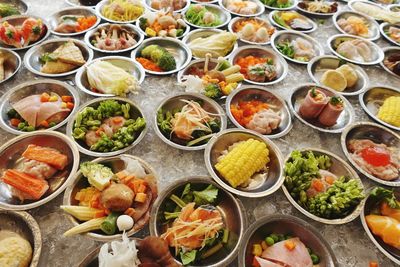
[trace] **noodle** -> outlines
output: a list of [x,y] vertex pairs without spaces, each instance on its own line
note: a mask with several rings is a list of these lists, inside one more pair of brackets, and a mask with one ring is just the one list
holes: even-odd
[[110,0],[108,4],[104,6],[102,10],[102,14],[107,18],[116,21],[128,21],[135,20],[140,16],[142,15],[144,11],[144,7],[142,5],[139,1],[131,0]]

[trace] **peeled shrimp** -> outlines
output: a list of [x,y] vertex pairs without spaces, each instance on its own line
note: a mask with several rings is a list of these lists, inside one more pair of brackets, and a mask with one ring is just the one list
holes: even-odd
[[260,111],[256,113],[255,113],[251,120],[246,126],[247,129],[253,130],[262,134],[269,134],[274,130],[279,127],[280,121],[281,123],[281,118],[279,114],[270,109],[264,109]]
[[209,11],[205,12],[203,18],[203,22],[206,24],[210,24],[214,22],[215,20],[215,15],[211,12],[207,12]]

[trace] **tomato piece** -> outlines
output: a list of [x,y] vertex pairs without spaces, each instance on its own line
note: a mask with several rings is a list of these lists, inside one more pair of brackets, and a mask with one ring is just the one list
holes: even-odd
[[384,166],[389,165],[391,160],[390,153],[386,150],[382,148],[378,147],[367,147],[361,151],[361,155],[364,160],[368,163],[374,166]]

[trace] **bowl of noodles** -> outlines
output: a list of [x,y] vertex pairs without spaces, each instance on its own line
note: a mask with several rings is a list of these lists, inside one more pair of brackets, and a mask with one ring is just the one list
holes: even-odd
[[111,23],[132,23],[136,21],[145,11],[145,7],[140,0],[103,0],[96,5],[96,12],[102,19],[107,21]]

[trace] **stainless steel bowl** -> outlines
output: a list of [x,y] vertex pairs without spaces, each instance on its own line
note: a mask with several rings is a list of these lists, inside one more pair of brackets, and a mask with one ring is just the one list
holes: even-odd
[[[55,35],[67,37],[70,36],[75,36],[83,34],[90,30],[94,28],[99,24],[101,20],[99,16],[97,16],[95,12],[92,8],[86,7],[68,7],[70,8],[65,8],[61,10],[54,13],[47,18],[48,24],[49,24],[51,33]],[[83,31],[72,33],[62,33],[55,31],[55,28],[59,25],[61,17],[64,16],[69,16],[67,15],[82,16],[86,17],[91,16],[96,16],[97,20],[95,24],[89,28]]]
[[190,22],[186,19],[186,13],[188,9],[186,9],[182,12],[184,21],[189,25],[192,27],[196,28],[205,29],[212,29],[221,28],[227,25],[231,19],[231,14],[220,6],[212,4],[199,4],[204,7],[205,7],[211,12],[218,16],[221,22],[221,24],[217,26],[202,26],[196,25]]
[[110,94],[97,93],[91,90],[87,75],[87,67],[95,62],[102,61],[106,61],[117,67],[122,69],[133,76],[137,80],[139,85],[144,81],[145,77],[145,73],[143,67],[138,63],[129,58],[120,56],[109,56],[98,58],[92,61],[84,68],[79,69],[75,76],[75,83],[78,88],[84,92],[90,95],[98,97],[111,97],[116,95]]
[[178,94],[168,97],[161,101],[156,110],[154,115],[153,120],[155,131],[159,138],[169,145],[173,147],[178,149],[192,151],[205,149],[207,144],[196,146],[187,146],[182,143],[178,143],[180,139],[173,136],[169,139],[165,137],[159,128],[157,121],[157,112],[161,109],[168,111],[171,111],[178,108],[182,108],[186,103],[181,100],[187,100],[202,101],[203,103],[202,107],[208,112],[217,115],[213,117],[218,117],[221,124],[220,128],[220,132],[226,129],[227,125],[227,119],[224,111],[218,103],[211,99],[201,94],[195,93],[191,93],[187,92]]
[[322,46],[316,40],[309,36],[305,34],[299,32],[293,31],[289,31],[285,30],[283,31],[279,31],[275,33],[272,35],[271,44],[272,48],[286,59],[292,62],[300,64],[308,64],[308,62],[300,61],[289,57],[280,52],[277,48],[278,44],[284,41],[290,41],[294,40],[299,37],[304,39],[310,42],[313,46],[314,50],[316,54],[315,56],[320,56],[324,54],[324,50]]
[[230,264],[236,257],[238,252],[239,246],[242,242],[244,232],[247,226],[247,222],[244,210],[241,201],[232,195],[214,182],[209,177],[203,176],[190,176],[178,180],[162,191],[152,209],[149,226],[151,235],[160,236],[165,230],[161,222],[163,215],[164,217],[163,211],[165,208],[166,202],[172,194],[179,194],[188,183],[191,183],[191,188],[199,190],[204,188],[211,184],[217,187],[219,190],[216,208],[220,211],[227,228],[230,230],[229,235],[229,242],[230,246],[223,249],[196,264],[191,265],[188,267],[221,267],[230,266]]
[[95,7],[95,10],[98,16],[102,19],[110,23],[125,24],[132,24],[145,12],[146,8],[143,2],[140,2],[142,7],[143,7],[143,13],[141,14],[136,18],[131,20],[123,21],[119,21],[108,18],[102,14],[103,10],[103,9],[108,3],[109,5],[110,0],[102,0],[102,1],[98,3]]
[[21,0],[0,0],[0,3],[3,3],[10,4],[17,8],[21,15],[24,15],[28,13],[29,7],[29,6],[25,1]]
[[394,12],[400,12],[400,4],[396,3],[397,4],[392,4],[387,6],[387,9]]
[[42,246],[42,241],[41,232],[38,224],[36,221],[29,213],[21,211],[14,211],[0,210],[0,227],[1,231],[6,231],[9,233],[5,233],[4,237],[10,237],[16,234],[20,236],[29,242],[32,248],[32,258],[29,267],[37,267],[39,262]]
[[399,28],[399,26],[394,24],[390,24],[390,23],[385,22],[381,24],[380,23],[379,29],[381,34],[386,40],[395,45],[400,46],[400,43],[396,41],[386,34],[386,32],[391,26],[397,28]]
[[9,168],[12,168],[16,163],[29,144],[34,144],[57,149],[69,158],[69,164],[65,170],[57,172],[52,178],[48,180],[49,184],[49,189],[40,200],[35,201],[27,200],[21,203],[18,199],[12,196],[9,186],[4,183],[0,183],[0,209],[15,210],[26,210],[38,207],[48,202],[53,199],[61,193],[71,181],[73,176],[77,170],[79,165],[79,152],[73,141],[63,134],[55,131],[39,131],[18,136],[10,140],[0,147],[0,171],[2,172]]
[[189,2],[197,4],[205,4],[203,3],[213,4],[218,3],[219,0],[211,0],[209,1],[205,0],[207,1],[196,0],[192,0]]
[[249,83],[257,85],[263,85],[263,86],[275,84],[282,81],[286,77],[288,73],[288,65],[285,59],[281,55],[277,53],[273,50],[269,48],[262,47],[259,45],[246,45],[248,46],[243,46],[235,50],[230,57],[229,61],[230,61],[232,65],[235,65],[239,57],[253,56],[260,57],[265,57],[272,60],[277,72],[277,78],[271,81],[265,82],[258,82],[250,80],[245,78],[244,80]]
[[[338,3],[337,9],[335,12],[323,13],[309,11],[306,9],[300,7],[299,4],[299,3],[304,2],[314,2],[314,0],[304,0],[297,3],[296,8],[301,12],[307,15],[318,18],[327,18],[332,16],[338,12],[339,12],[340,8],[340,6]],[[333,4],[335,2],[333,1],[323,1],[329,4]]]
[[368,16],[362,13],[354,11],[350,11],[346,10],[347,11],[343,11],[336,13],[333,17],[333,23],[337,30],[343,34],[345,34],[353,36],[357,36],[358,35],[353,35],[348,33],[339,26],[338,21],[338,20],[342,19],[346,19],[351,16],[354,16],[363,19],[368,25],[369,32],[369,36],[367,37],[358,36],[358,37],[373,41],[379,39],[380,35],[379,29],[379,25],[375,20]]
[[[383,60],[384,58],[384,54],[381,48],[376,44],[371,41],[361,38],[362,37],[353,36],[345,34],[339,34],[330,37],[327,42],[329,50],[334,54],[340,58],[355,64],[364,65],[373,65],[377,64]],[[357,40],[362,40],[369,46],[372,51],[372,54],[373,58],[369,62],[353,60],[346,57],[336,51],[335,42],[336,42],[340,39],[352,40],[359,39]]]
[[65,0],[66,3],[71,6],[82,6],[92,8],[94,9],[95,7],[95,5],[86,5],[86,6],[81,4],[79,0]]
[[239,251],[239,266],[252,266],[253,255],[252,252],[252,245],[263,241],[266,237],[272,233],[283,234],[285,235],[290,234],[291,236],[298,237],[307,247],[311,248],[314,253],[319,256],[320,260],[319,266],[331,267],[340,266],[331,247],[323,237],[318,229],[317,229],[307,222],[291,215],[285,215],[277,214],[275,215],[267,215],[257,219],[245,232]]
[[374,19],[378,21],[380,21],[381,20],[377,17],[372,16],[374,15],[364,13],[356,9],[354,5],[355,4],[358,2],[361,2],[365,4],[366,4],[379,8],[383,10],[385,10],[386,9],[382,6],[374,2],[367,0],[352,0],[347,3],[349,4],[347,4],[350,9],[350,10],[362,13],[365,15],[370,16]]
[[390,147],[400,147],[400,136],[394,132],[384,127],[374,123],[368,122],[358,122],[348,126],[341,134],[341,143],[342,149],[347,158],[354,167],[356,169],[368,178],[373,180],[381,184],[394,187],[400,187],[400,176],[396,179],[391,181],[387,181],[377,177],[371,174],[366,171],[358,164],[354,161],[348,148],[348,144],[350,140],[355,139],[367,139],[380,144],[384,144]]
[[[145,170],[146,174],[152,175],[154,177],[154,181],[157,182],[158,176],[154,169],[151,166],[151,165],[142,159],[132,155],[125,154],[106,158],[97,158],[91,162],[103,164],[109,167],[116,173],[125,169],[125,163],[121,157],[126,157],[137,160],[142,166]],[[86,188],[90,185],[79,169],[72,179],[69,186],[66,189],[63,198],[63,205],[78,205],[79,203],[75,198],[75,196],[79,190]],[[92,239],[97,241],[106,242],[114,240],[118,240],[122,238],[122,234],[120,233],[112,235],[107,235],[100,231],[91,231],[84,234],[88,237]],[[127,231],[127,235],[130,236],[136,233],[141,230],[144,226],[139,228],[134,226],[131,230]],[[70,220],[75,227],[81,223],[71,215],[68,215]],[[154,198],[150,205],[149,212],[154,202]]]
[[18,85],[5,93],[0,100],[0,127],[6,131],[18,135],[26,133],[26,132],[21,131],[17,128],[10,125],[7,113],[12,107],[12,104],[24,98],[35,94],[39,95],[46,92],[47,93],[52,92],[56,93],[60,96],[67,95],[72,96],[74,101],[74,108],[70,113],[63,121],[52,127],[46,130],[55,130],[59,128],[65,124],[72,115],[78,108],[80,100],[79,94],[76,91],[72,86],[60,81],[48,79],[40,79],[42,80],[30,81],[26,82]]
[[226,3],[227,0],[218,0],[218,4],[226,11],[232,14],[232,15],[244,17],[257,17],[263,14],[265,10],[265,8],[263,4],[258,0],[247,0],[254,3],[257,5],[257,9],[255,13],[253,14],[247,14],[234,12],[228,9]]
[[392,47],[384,47],[382,50],[384,54],[384,59],[379,63],[382,68],[387,72],[397,78],[400,79],[400,75],[398,75],[388,68],[384,63],[385,59],[393,53],[398,52],[396,53],[400,53],[400,47],[396,47],[390,46]]
[[[299,150],[302,152],[312,151],[316,155],[325,155],[329,157],[331,161],[332,165],[329,169],[330,172],[338,176],[346,176],[352,179],[356,179],[362,187],[364,192],[364,187],[357,173],[353,170],[349,164],[344,161],[341,157],[326,150],[315,148],[304,148]],[[287,189],[283,183],[282,189],[285,195],[293,206],[307,217],[312,219],[321,223],[334,225],[345,224],[350,222],[356,219],[360,215],[362,208],[364,204],[364,200],[360,201],[360,203],[356,206],[352,212],[345,217],[341,218],[333,219],[328,219],[316,216],[308,211],[298,204],[296,200],[292,197],[290,193]],[[290,153],[286,158],[284,164],[290,159]]]
[[[178,72],[177,76],[177,80],[180,84],[184,81],[183,77],[186,75],[190,75],[189,74],[188,72],[191,67],[195,67],[204,68],[205,59],[204,58],[202,59],[197,59],[193,60],[183,69]],[[211,58],[209,62],[209,69],[214,68],[217,64],[217,59],[213,58]]]
[[[275,10],[271,12],[270,12],[268,18],[269,16],[269,19],[274,26],[283,30],[289,30],[297,32],[305,33],[309,33],[314,32],[317,28],[318,27],[316,23],[311,19],[301,14],[296,11],[291,10],[289,11],[285,11]],[[277,13],[278,14],[284,12],[290,12],[297,13],[299,17],[306,21],[310,26],[311,24],[311,28],[307,30],[296,30],[290,27],[288,28],[281,25],[277,22],[276,21],[274,17]]]
[[[144,0],[144,1],[146,8],[147,9],[151,11],[158,11],[158,10],[152,7],[151,4],[153,0]],[[190,0],[186,0],[185,2],[186,2],[182,9],[173,10],[173,11],[179,13],[183,13],[188,8],[190,4]]]
[[[341,62],[342,60],[335,56],[329,55],[326,55],[314,58],[308,63],[307,68],[308,74],[315,83],[322,85],[321,80],[322,76],[326,70],[334,70],[341,66]],[[355,65],[351,63],[345,63],[350,66],[354,69],[358,76],[358,81],[353,87],[347,88],[343,92],[337,91],[336,92],[341,95],[348,96],[357,95],[361,93],[366,89],[369,84],[369,79],[367,73],[359,66]]]
[[0,84],[4,83],[5,82],[10,79],[18,72],[22,65],[22,61],[19,55],[15,52],[5,48],[0,48],[0,54],[4,56],[4,61],[3,65],[5,77],[5,79],[1,80],[0,79]]
[[38,40],[28,45],[21,48],[15,48],[17,47],[7,45],[1,42],[0,43],[0,47],[2,48],[6,48],[15,51],[19,51],[24,50],[30,48],[39,44],[49,37],[50,33],[50,28],[46,21],[39,17],[31,15],[13,15],[15,16],[11,16],[0,19],[0,24],[1,24],[6,21],[11,25],[15,26],[19,26],[22,25],[25,20],[29,18],[41,19],[45,28],[45,31],[42,37]]
[[335,91],[327,87],[311,83],[307,83],[299,86],[293,90],[292,94],[289,99],[289,106],[291,110],[298,119],[303,123],[312,128],[322,132],[333,133],[340,133],[350,124],[354,121],[355,114],[353,108],[351,104],[347,99],[342,96],[341,97],[344,103],[344,109],[337,120],[336,124],[330,127],[325,126],[319,123],[317,119],[303,119],[299,113],[299,109],[301,104],[306,96],[311,87],[316,87],[324,93],[325,93],[327,97],[338,96],[339,94]]
[[[205,162],[208,172],[217,183],[226,190],[234,194],[244,197],[256,198],[270,195],[280,188],[284,181],[283,172],[283,162],[281,153],[279,149],[271,140],[264,136],[253,131],[242,129],[227,129],[214,136],[209,142],[206,147],[204,155]],[[217,160],[221,153],[236,142],[247,140],[251,138],[263,142],[268,146],[270,162],[267,164],[268,170],[262,172],[263,178],[259,183],[253,186],[233,188],[218,172],[214,167],[217,162]]]
[[261,45],[266,45],[270,44],[271,40],[271,35],[266,42],[255,42],[244,39],[239,36],[238,32],[234,31],[235,25],[236,23],[247,20],[255,20],[259,22],[264,24],[266,28],[273,28],[275,33],[276,29],[272,26],[268,20],[263,18],[257,17],[245,18],[247,17],[236,17],[232,19],[228,25],[228,30],[232,33],[238,34],[239,40],[244,43],[248,44]]
[[95,28],[87,32],[84,37],[85,44],[90,48],[96,51],[103,53],[113,54],[126,52],[134,49],[140,45],[143,41],[144,40],[144,36],[140,30],[134,26],[130,24],[119,24],[119,26],[125,29],[131,33],[134,37],[134,38],[137,42],[136,44],[132,46],[125,49],[117,50],[106,50],[100,49],[96,47],[92,44],[92,40],[96,39],[95,38],[95,34],[103,29],[107,30],[108,29],[109,29],[111,25],[114,25],[114,23],[104,23],[99,25]]
[[377,86],[372,86],[368,88],[365,92],[359,95],[359,101],[361,106],[364,110],[372,119],[385,126],[400,132],[400,128],[385,122],[378,118],[377,115],[379,109],[383,103],[385,99],[391,96],[395,96],[400,97],[400,91],[394,87],[375,85]]
[[269,6],[265,4],[263,5],[267,8],[265,9],[272,10],[290,10],[294,8],[297,4],[298,0],[291,0],[291,5],[287,7],[281,8],[277,7]]
[[[82,68],[89,62],[93,59],[93,51],[86,46],[85,43],[79,40],[68,38],[58,38],[46,41],[37,46],[33,47],[27,51],[24,57],[24,64],[27,69],[33,73],[41,76],[54,78],[57,77],[62,77],[70,75],[75,73],[81,68]],[[42,72],[41,69],[40,57],[45,53],[50,53],[54,51],[59,47],[69,41],[73,41],[76,46],[81,50],[83,57],[86,62],[83,66],[78,67],[75,69],[64,73],[54,74],[50,74]]]
[[226,112],[229,118],[237,128],[246,129],[246,128],[239,124],[233,115],[231,109],[231,105],[236,105],[239,101],[243,101],[258,100],[266,103],[271,105],[271,109],[276,112],[280,114],[281,120],[279,127],[270,133],[271,134],[264,135],[272,139],[281,137],[287,134],[291,130],[292,126],[292,121],[290,112],[285,101],[271,90],[266,89],[261,86],[248,85],[250,86],[243,86],[240,88],[233,91],[228,97],[226,101]]
[[171,71],[159,72],[144,69],[146,73],[157,75],[169,75],[177,72],[185,67],[191,61],[192,54],[188,46],[181,41],[174,38],[164,37],[156,37],[147,39],[137,48],[131,53],[131,58],[136,62],[136,57],[140,55],[141,50],[150,45],[156,44],[166,49],[170,53],[174,56],[176,63],[176,69]]

